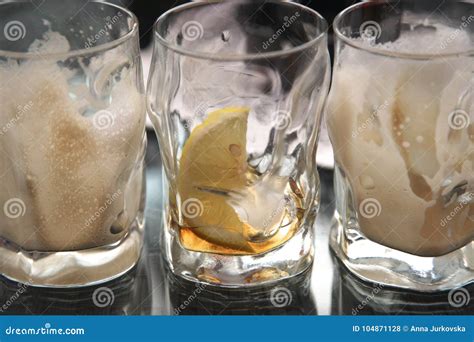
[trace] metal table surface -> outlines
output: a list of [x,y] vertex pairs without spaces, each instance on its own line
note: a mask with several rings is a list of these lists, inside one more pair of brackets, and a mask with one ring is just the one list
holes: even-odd
[[[72,289],[49,289],[30,287],[0,277],[0,314],[89,315],[165,315],[183,314],[212,315],[218,314],[225,315],[241,314],[254,315],[268,314],[277,315],[350,315],[389,314],[473,314],[474,308],[474,286],[470,287],[467,304],[460,306],[450,304],[448,293],[428,294],[400,291],[363,282],[353,276],[335,260],[328,246],[328,238],[334,206],[334,194],[332,188],[332,170],[319,169],[322,189],[321,207],[315,227],[315,260],[312,268],[299,276],[266,286],[254,287],[250,289],[224,289],[212,286],[200,286],[173,276],[167,269],[162,259],[160,238],[161,220],[161,183],[162,171],[158,145],[154,133],[150,131],[147,136],[149,141],[146,158],[147,168],[147,199],[145,244],[139,264],[130,272],[112,281],[96,286]],[[112,289],[113,297],[109,304],[101,308],[94,304],[93,294],[100,286]],[[286,289],[286,299],[282,302],[272,305],[271,292],[277,287]]]

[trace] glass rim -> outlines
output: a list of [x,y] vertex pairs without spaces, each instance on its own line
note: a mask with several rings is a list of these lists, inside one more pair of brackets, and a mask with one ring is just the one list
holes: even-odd
[[[452,57],[457,57],[472,54],[474,53],[474,48],[467,48],[469,49],[453,52],[440,53],[412,52],[399,52],[392,50],[372,46],[356,40],[345,35],[340,29],[340,24],[343,18],[356,10],[366,7],[372,7],[390,4],[398,5],[405,0],[385,0],[382,2],[362,2],[351,5],[339,13],[335,18],[333,22],[333,28],[336,38],[342,41],[348,45],[354,48],[375,54],[390,57],[394,57],[406,59],[412,59],[425,60]],[[451,3],[464,3],[462,4],[472,5],[472,3],[462,0],[455,0]]]
[[[219,61],[233,61],[252,60],[274,58],[288,55],[299,52],[319,43],[328,33],[328,24],[325,18],[315,10],[301,4],[292,2],[286,3],[295,8],[299,8],[309,13],[315,18],[317,22],[322,24],[321,32],[313,38],[301,44],[286,50],[273,51],[269,52],[262,52],[243,54],[216,54],[208,52],[198,52],[191,49],[179,47],[175,43],[171,42],[161,35],[158,31],[160,24],[173,13],[189,9],[193,7],[214,5],[219,3],[219,1],[212,1],[208,2],[190,2],[170,9],[158,17],[153,26],[153,32],[157,42],[171,50],[179,54],[195,58]],[[270,3],[281,4],[280,1],[271,0],[264,3]]]
[[[0,49],[0,56],[2,57],[22,59],[62,59],[87,55],[110,50],[118,46],[131,39],[138,31],[138,20],[134,13],[123,7],[112,3],[95,0],[91,0],[87,4],[98,4],[118,9],[126,14],[132,21],[132,26],[128,28],[127,33],[118,38],[106,43],[101,44],[93,47],[87,48],[74,49],[64,52],[43,53],[33,52],[20,52]],[[23,0],[21,1],[0,3],[0,9],[2,5],[13,4],[17,5],[19,4],[26,3],[31,4],[31,2]]]

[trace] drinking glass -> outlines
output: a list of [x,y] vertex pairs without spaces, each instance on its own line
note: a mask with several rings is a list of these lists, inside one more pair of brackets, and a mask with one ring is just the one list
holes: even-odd
[[143,168],[146,110],[139,52],[137,20],[132,13],[114,5],[100,2],[76,3],[50,0],[45,2],[21,1],[0,4],[0,21],[3,25],[0,34],[0,203],[0,271],[4,276],[30,285],[58,287],[90,285],[114,278],[132,268],[138,259],[142,245],[144,185]]
[[274,1],[238,2],[192,3],[171,9],[156,21],[154,36],[154,55],[148,87],[148,110],[159,140],[165,175],[165,224],[164,235],[166,260],[174,273],[190,280],[227,286],[241,286],[268,282],[300,273],[312,263],[312,227],[318,206],[319,182],[315,161],[316,145],[322,108],[328,88],[329,68],[325,20],[317,13],[299,4]]
[[332,248],[347,267],[362,279],[387,285],[421,291],[444,290],[461,286],[474,280],[474,205],[473,122],[474,22],[474,4],[462,1],[419,1],[372,2],[354,5],[338,15],[334,23],[336,38],[336,55],[332,86],[327,107],[327,122],[330,136],[335,152],[336,223],[330,240]]

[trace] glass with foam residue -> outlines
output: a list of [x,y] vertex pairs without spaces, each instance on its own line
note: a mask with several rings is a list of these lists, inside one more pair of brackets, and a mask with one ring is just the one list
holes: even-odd
[[474,114],[473,110],[474,34],[474,4],[462,1],[399,1],[384,3],[367,3],[354,5],[337,16],[334,24],[336,35],[336,55],[332,87],[327,108],[327,120],[329,133],[335,152],[335,189],[337,198],[335,222],[331,238],[332,249],[349,269],[364,280],[421,291],[445,290],[466,284],[474,280],[473,240],[474,236]]
[[136,18],[129,11],[111,4],[96,2],[76,5],[59,1],[48,1],[38,5],[31,2],[9,2],[0,5],[0,17],[5,26],[0,38],[0,179],[0,273],[9,278],[34,285],[57,287],[82,286],[106,281],[126,272],[137,263],[142,244],[144,191],[143,162],[146,143],[145,136],[145,110]]

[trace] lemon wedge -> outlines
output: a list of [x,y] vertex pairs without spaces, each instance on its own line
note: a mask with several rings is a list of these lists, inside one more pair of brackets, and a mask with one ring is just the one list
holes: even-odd
[[230,193],[244,190],[247,184],[247,177],[248,171],[246,146],[247,124],[249,109],[244,107],[227,107],[210,113],[204,121],[194,129],[185,144],[182,152],[177,182],[181,208],[182,218],[185,226],[191,229],[197,236],[212,243],[233,248],[245,252],[254,252],[252,248],[244,237],[245,222],[243,223],[234,209],[228,202]]

